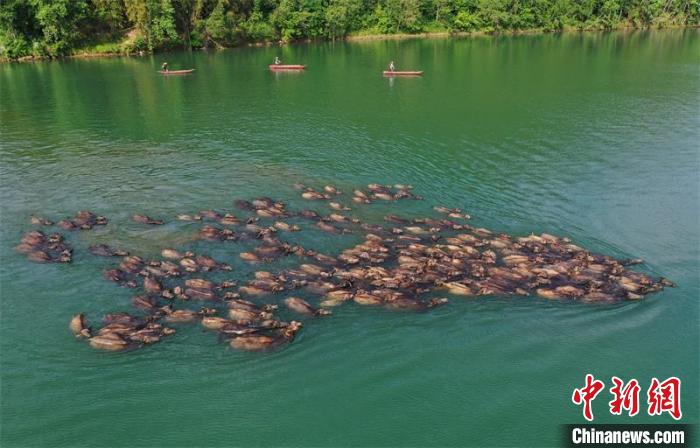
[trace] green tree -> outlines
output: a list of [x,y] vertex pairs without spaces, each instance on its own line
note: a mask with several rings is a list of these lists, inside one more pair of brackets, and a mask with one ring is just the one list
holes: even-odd
[[262,12],[258,10],[254,10],[244,23],[241,24],[244,37],[250,40],[255,41],[272,40],[275,35],[275,30],[271,23],[266,20]]
[[42,37],[42,32],[36,19],[35,14],[35,8],[27,3],[25,0],[7,0],[0,3],[0,44],[2,55],[12,58],[16,58],[30,54],[32,50],[32,42]]
[[500,30],[506,28],[509,20],[508,5],[507,0],[478,0],[477,5],[478,13],[481,22],[487,31]]
[[600,11],[600,15],[601,21],[605,29],[611,29],[615,27],[620,21],[620,4],[615,0],[605,0],[602,6]]
[[390,26],[394,32],[404,31],[411,32],[416,32],[421,30],[420,16],[420,4],[419,0],[386,0],[386,13]]
[[95,18],[99,25],[103,25],[107,27],[109,31],[116,32],[122,29],[126,22],[125,9],[123,0],[91,0],[91,2],[94,7],[94,12]]
[[209,16],[205,21],[206,27],[205,26],[207,37],[208,37],[216,41],[222,41],[227,40],[231,33],[232,25],[229,21],[229,17],[226,10],[227,4],[227,0],[219,0],[216,5],[216,6]]
[[175,11],[170,0],[151,1],[151,39],[153,43],[151,49],[156,46],[170,43],[178,39],[175,22]]
[[571,7],[568,0],[535,0],[533,7],[534,14],[537,21],[537,26],[547,31],[559,31],[563,29],[567,20],[567,15]]
[[458,31],[464,31],[469,32],[477,30],[481,28],[481,21],[478,15],[471,13],[467,11],[459,11],[456,15],[452,23],[451,29]]
[[331,0],[325,11],[325,29],[328,37],[333,38],[345,36],[353,29],[362,5],[359,0]]
[[700,19],[700,0],[0,0],[0,56],[14,58],[30,55],[43,56],[58,56],[67,54],[82,45],[100,43],[100,39],[108,39],[111,44],[116,37],[125,39],[121,46],[113,45],[127,52],[138,49],[156,50],[176,46],[188,48],[207,46],[212,42],[219,46],[227,46],[242,41],[256,41],[278,39],[289,40],[320,37],[337,38],[359,29],[380,33],[417,32],[437,25],[459,31],[489,31],[531,29],[557,31],[571,25],[582,29],[612,29],[630,24],[637,27],[677,25],[697,26]]
[[451,22],[454,15],[454,10],[455,6],[453,0],[434,0],[434,8],[435,14],[434,19],[436,23],[441,23],[448,24]]
[[309,12],[304,10],[298,0],[281,0],[278,6],[271,16],[271,22],[277,31],[282,40],[287,41],[301,38],[308,36],[307,32],[309,28],[309,23],[311,16]]
[[175,13],[171,0],[125,0],[125,4],[126,14],[129,20],[142,32],[146,39],[148,49],[151,51],[157,47],[170,45],[172,42],[177,40],[177,35],[174,17]]
[[31,0],[30,4],[34,6],[36,20],[42,32],[42,41],[35,41],[35,48],[37,44],[42,47],[40,52],[51,56],[65,55],[77,43],[79,36],[78,23],[85,17],[87,10],[87,4],[85,0]]

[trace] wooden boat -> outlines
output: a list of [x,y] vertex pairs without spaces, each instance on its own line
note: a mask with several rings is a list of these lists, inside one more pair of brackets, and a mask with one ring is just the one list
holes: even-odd
[[422,76],[423,72],[424,71],[383,71],[383,75],[386,77],[399,76]]
[[185,70],[167,70],[169,71],[164,70],[160,70],[159,73],[165,75],[179,75],[188,74],[194,72],[195,69],[187,69]]
[[282,70],[280,71],[287,70],[304,70],[306,66],[304,65],[293,65],[273,64],[269,64],[269,69],[273,71]]

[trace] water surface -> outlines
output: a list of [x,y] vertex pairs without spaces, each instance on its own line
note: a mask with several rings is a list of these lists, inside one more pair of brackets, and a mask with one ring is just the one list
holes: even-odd
[[[683,422],[698,422],[700,196],[698,31],[505,37],[322,44],[92,60],[73,60],[0,66],[1,235],[0,372],[0,442],[5,446],[368,446],[557,445],[560,424],[582,422],[581,411],[570,403],[571,393],[589,372],[609,383],[612,375],[640,380],[644,392],[652,377],[679,376],[683,382]],[[670,278],[680,285],[639,302],[600,306],[522,298],[454,298],[448,306],[420,315],[344,306],[330,318],[308,322],[295,343],[270,355],[234,352],[197,326],[183,326],[165,342],[133,352],[106,355],[74,340],[66,327],[71,316],[84,310],[95,322],[104,312],[128,310],[132,292],[104,281],[99,272],[113,262],[86,254],[88,245],[105,241],[150,257],[176,243],[233,263],[236,277],[247,277],[252,270],[236,257],[242,246],[192,241],[197,225],[178,222],[148,229],[127,220],[137,211],[166,219],[208,208],[231,209],[233,199],[265,194],[301,206],[292,186],[296,181],[318,186],[331,182],[345,190],[372,182],[413,184],[425,202],[403,201],[387,209],[371,204],[357,214],[368,220],[388,213],[428,213],[433,203],[459,207],[471,214],[475,225],[518,235],[541,231],[569,237],[586,248],[612,256],[645,258],[641,271]],[[85,208],[110,218],[108,227],[68,235],[76,251],[73,265],[36,265],[13,252],[33,212],[58,220]],[[298,241],[331,254],[356,241],[356,237],[304,235]],[[423,78],[387,80],[379,75],[390,59],[401,69],[424,69]],[[277,54],[287,63],[307,63],[306,73],[269,73],[265,67]],[[628,419],[607,414],[607,395],[594,402],[595,421],[627,423]],[[155,73],[164,59],[174,68],[196,68],[192,76],[162,77]],[[631,422],[670,422],[670,418],[638,415]]]

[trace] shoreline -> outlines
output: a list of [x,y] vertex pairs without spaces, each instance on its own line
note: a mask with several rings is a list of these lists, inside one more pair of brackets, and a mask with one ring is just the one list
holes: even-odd
[[[612,32],[626,33],[638,31],[691,30],[699,30],[700,26],[677,25],[660,28],[647,27],[643,28],[626,26],[608,30],[600,29],[587,29],[567,28],[556,31],[548,31],[541,29],[534,29],[495,31],[483,31],[461,32],[440,31],[417,33],[365,34],[350,34],[334,41],[358,42],[422,39],[443,39],[454,38],[511,36],[532,35],[557,35],[578,33],[582,34]],[[38,56],[26,56],[15,59],[0,57],[0,63],[19,63],[38,62],[67,59],[80,59],[122,57],[142,57],[159,53],[166,53],[161,51],[134,53],[110,52],[91,52],[84,50],[77,50],[76,53],[58,57]],[[238,45],[212,49],[217,51],[248,47],[282,46],[287,45],[326,42],[333,42],[333,39],[301,39],[287,42],[277,41],[262,41],[248,42]],[[193,48],[192,51],[207,51],[210,49],[200,48]],[[180,48],[175,51],[186,51],[186,48]]]
[[416,33],[412,34],[408,33],[384,34],[359,34],[346,36],[343,40],[354,42],[368,41],[391,40],[428,39],[435,39],[459,37],[497,36],[501,35],[505,36],[545,34],[561,34],[568,31],[548,32],[537,29],[525,30],[501,32],[488,32],[484,31],[462,32],[453,32],[445,31]]
[[506,36],[535,35],[550,35],[573,34],[608,33],[613,32],[626,33],[638,31],[656,31],[690,29],[700,29],[700,26],[676,25],[678,26],[668,26],[661,28],[624,26],[612,29],[580,29],[571,27],[556,31],[547,31],[540,28],[517,30],[493,31],[473,31],[469,32],[463,31],[457,32],[443,31],[416,33],[372,34],[352,34],[345,36],[342,40],[353,42],[364,41],[387,40],[430,39],[461,37],[480,37],[487,36],[491,37]]

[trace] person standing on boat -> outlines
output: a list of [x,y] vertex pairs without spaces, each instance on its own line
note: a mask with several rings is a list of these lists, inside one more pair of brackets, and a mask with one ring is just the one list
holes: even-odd
[[165,61],[162,65],[162,70],[166,72],[169,71],[168,67],[168,63],[166,62]]
[[280,65],[282,61],[281,61],[279,57],[275,57],[274,64],[276,65]]
[[394,63],[392,60],[389,65],[389,71],[394,72],[395,68]]

